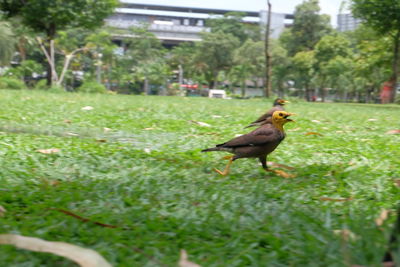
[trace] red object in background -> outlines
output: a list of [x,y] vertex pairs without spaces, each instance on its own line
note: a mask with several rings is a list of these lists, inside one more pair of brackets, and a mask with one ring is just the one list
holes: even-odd
[[392,82],[388,81],[389,82],[385,82],[382,86],[380,96],[381,102],[382,104],[386,104],[390,102],[391,95],[393,88]]
[[197,89],[198,88],[198,84],[192,84],[194,85],[186,84],[182,84],[181,87],[191,89]]

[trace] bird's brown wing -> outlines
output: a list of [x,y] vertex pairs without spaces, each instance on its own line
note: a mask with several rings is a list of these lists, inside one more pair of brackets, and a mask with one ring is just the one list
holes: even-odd
[[264,114],[261,116],[256,120],[251,123],[251,124],[255,124],[259,123],[263,121],[269,117],[271,117],[274,112],[277,111],[282,111],[284,110],[283,106],[278,105],[273,107]]
[[234,138],[227,142],[222,144],[217,145],[217,147],[222,147],[231,148],[249,146],[257,146],[264,145],[270,142],[277,141],[280,137],[278,132],[277,134],[277,130],[271,127],[261,127],[247,134]]

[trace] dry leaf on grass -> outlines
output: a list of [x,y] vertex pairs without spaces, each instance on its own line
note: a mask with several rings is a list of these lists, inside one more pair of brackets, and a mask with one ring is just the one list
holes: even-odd
[[317,132],[308,132],[304,134],[307,136],[312,135],[319,136],[323,136],[323,135]]
[[369,119],[367,120],[369,121],[377,121],[379,119],[371,118]]
[[96,142],[101,143],[105,143],[108,141],[104,139],[97,139]]
[[67,123],[69,124],[73,122],[72,121],[67,119],[66,119],[62,122]]
[[87,111],[95,109],[91,106],[84,106],[86,107],[82,107],[81,110]]
[[180,253],[180,261],[179,259],[178,266],[181,267],[201,267],[201,266],[195,263],[188,260],[188,255],[186,251],[182,249]]
[[189,121],[189,122],[199,125],[203,127],[211,127],[211,125],[207,123],[198,121],[190,120]]
[[52,148],[48,149],[38,149],[37,152],[44,154],[51,154],[58,153],[62,150],[55,148]]
[[142,129],[144,130],[154,130],[156,128],[152,128],[151,127],[147,128]]
[[2,206],[0,206],[0,217],[3,217],[5,215],[6,209]]
[[320,197],[320,200],[323,201],[327,201],[340,202],[344,202],[353,200],[353,197],[345,198],[336,198],[324,197]]
[[322,123],[320,121],[316,120],[311,120],[311,122],[318,123]]
[[37,238],[10,234],[2,234],[0,237],[0,244],[13,245],[19,248],[37,252],[45,252],[50,253],[67,258],[73,261],[78,264],[82,267],[112,267],[100,254],[93,250],[84,248],[74,245],[62,242],[52,242]]
[[382,226],[385,220],[387,219],[390,212],[389,210],[383,209],[380,214],[379,217],[375,219],[375,222],[377,226]]
[[343,240],[347,241],[351,240],[355,240],[356,239],[356,235],[354,233],[347,229],[342,229],[340,230],[333,230],[334,234],[339,235],[343,238]]
[[302,129],[298,127],[298,128],[291,129],[287,130],[290,132],[294,132]]
[[395,186],[398,187],[400,187],[400,179],[394,179],[394,181],[393,181]]
[[400,134],[400,130],[390,130],[385,133],[387,134]]
[[80,135],[75,133],[69,132],[67,132],[66,135],[71,136],[78,136]]

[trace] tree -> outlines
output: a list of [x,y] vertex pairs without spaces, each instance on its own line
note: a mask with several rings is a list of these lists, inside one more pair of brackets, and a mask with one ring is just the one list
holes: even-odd
[[370,26],[383,36],[387,35],[391,37],[393,45],[392,74],[389,80],[392,85],[392,92],[390,97],[390,101],[393,102],[395,98],[396,90],[395,90],[398,78],[400,51],[400,2],[392,0],[352,0],[352,10],[355,16],[362,19],[364,23]]
[[3,21],[1,22],[0,23],[0,64],[3,65],[8,65],[10,62],[14,53],[15,49],[15,40],[14,35],[9,24],[9,23]]
[[222,32],[213,32],[209,33],[203,33],[201,42],[196,43],[196,54],[194,60],[194,64],[198,72],[203,72],[208,83],[210,88],[214,88],[216,84],[217,78],[220,71],[225,70],[229,71],[233,64],[233,52],[239,45],[239,40],[231,34],[227,34]]
[[239,39],[241,43],[245,42],[249,37],[246,26],[243,22],[243,19],[246,13],[236,12],[228,12],[222,16],[218,16],[212,17],[206,21],[206,25],[211,28],[211,32],[214,33],[221,32],[226,34],[230,34]]
[[[129,29],[129,33],[132,37],[125,40],[127,47],[125,63],[128,68],[132,71],[133,77],[143,83],[143,91],[146,95],[150,93],[150,81],[156,81],[152,77],[156,76],[158,67],[157,64],[161,64],[164,68],[166,63],[164,59],[165,51],[160,41],[155,36],[155,35],[149,32],[146,27],[133,27]],[[160,74],[165,73],[163,70]]]
[[48,64],[48,84],[50,85],[54,81],[53,76],[55,72],[54,41],[58,31],[67,29],[69,27],[80,27],[88,29],[93,29],[102,25],[105,18],[113,12],[118,3],[118,0],[70,0],[68,1],[60,0],[0,0],[0,9],[9,17],[20,17],[23,24],[31,28],[38,33],[43,33],[46,37],[44,42],[44,46],[47,54]]
[[293,67],[296,86],[305,89],[305,97],[307,101],[311,101],[312,94],[311,89],[312,81],[315,76],[315,68],[314,70],[315,62],[315,55],[314,51],[304,51],[302,52],[298,52],[292,59],[293,63]]
[[301,51],[308,51],[313,49],[315,45],[321,38],[323,36],[329,33],[332,29],[329,23],[330,19],[328,15],[319,15],[320,9],[318,0],[308,0],[295,7],[294,20],[292,27],[282,35],[281,39],[290,56],[292,56]]
[[342,35],[338,34],[334,34],[330,35],[327,35],[321,38],[315,46],[315,69],[317,76],[316,76],[318,81],[321,94],[322,101],[325,102],[325,92],[326,86],[328,81],[327,80],[330,75],[340,75],[336,71],[335,66],[340,66],[343,61],[342,58],[346,58],[350,57],[351,53],[349,48],[350,44],[350,41]]

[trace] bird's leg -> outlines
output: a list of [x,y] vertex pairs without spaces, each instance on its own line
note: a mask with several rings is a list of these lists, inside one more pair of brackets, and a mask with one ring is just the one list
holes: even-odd
[[291,174],[285,172],[281,170],[277,170],[269,169],[267,165],[267,160],[266,156],[264,157],[259,157],[259,159],[261,163],[264,170],[267,171],[275,173],[275,174],[284,178],[294,178],[295,176]]
[[225,159],[229,159],[229,161],[226,166],[224,170],[224,171],[221,172],[221,171],[215,168],[214,167],[214,171],[215,171],[221,175],[224,176],[226,176],[229,172],[230,167],[233,162],[233,157],[235,156],[227,156],[223,158]]
[[259,159],[261,163],[264,170],[269,171],[267,164],[267,157],[265,156],[261,156],[263,157],[259,157]]

